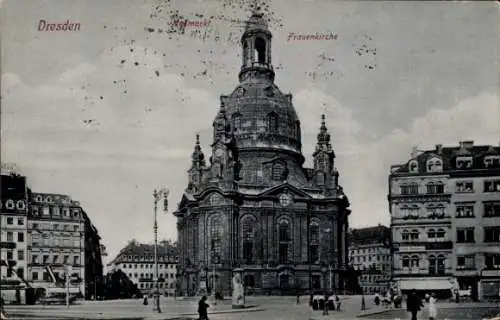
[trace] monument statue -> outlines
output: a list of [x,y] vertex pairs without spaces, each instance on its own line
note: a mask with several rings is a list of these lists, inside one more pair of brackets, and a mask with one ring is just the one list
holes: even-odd
[[232,283],[232,307],[235,308],[243,308],[244,306],[244,291],[242,282],[241,277],[239,273],[237,273],[233,276]]

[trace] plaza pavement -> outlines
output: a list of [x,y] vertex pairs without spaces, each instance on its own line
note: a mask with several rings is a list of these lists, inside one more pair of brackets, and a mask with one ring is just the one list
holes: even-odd
[[[151,299],[149,306],[144,306],[141,299],[129,300],[97,301],[84,301],[80,304],[72,305],[68,308],[64,306],[44,306],[40,305],[30,306],[5,306],[10,319],[16,318],[51,319],[143,319],[150,320],[184,318],[196,319],[197,299],[177,300],[162,298],[161,303],[162,313],[158,314],[152,311]],[[308,304],[308,296],[301,297],[301,303],[297,305],[295,297],[260,296],[256,297],[249,296],[246,300],[246,309],[232,309],[230,300],[219,301],[217,305],[212,305],[210,300],[209,319],[287,319],[292,320],[296,319],[305,320],[313,319],[317,315],[321,315],[321,311],[313,312]],[[356,297],[341,297],[344,311],[337,313],[331,313],[336,315],[335,319],[339,319],[340,314],[345,319],[353,319],[360,310],[361,299]]]
[[[264,319],[287,320],[341,320],[355,319],[361,315],[363,320],[374,319],[409,319],[409,315],[404,307],[400,309],[386,309],[382,307],[376,307],[373,303],[373,297],[366,296],[365,303],[367,310],[361,311],[361,296],[341,296],[342,303],[341,312],[330,311],[328,315],[322,315],[322,311],[313,311],[308,304],[308,297],[302,296],[300,304],[296,304],[296,297],[265,296],[251,297],[246,298],[246,304],[249,308],[232,310],[230,300],[219,301],[217,305],[209,307],[209,320],[259,320]],[[152,320],[197,319],[197,299],[177,300],[162,298],[161,302],[162,314],[152,312],[152,300],[148,306],[144,306],[141,299],[102,301],[84,301],[80,304],[68,307],[64,306],[4,306],[11,319],[79,319],[91,319]],[[492,315],[500,313],[500,303],[463,303],[457,304],[444,302],[438,304],[438,319],[482,319],[484,315],[488,313]],[[428,319],[426,308],[419,315],[419,319]]]

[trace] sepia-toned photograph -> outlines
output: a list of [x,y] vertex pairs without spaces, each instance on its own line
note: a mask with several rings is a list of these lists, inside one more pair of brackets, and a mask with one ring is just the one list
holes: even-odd
[[463,319],[500,320],[500,1],[225,0],[0,0],[0,161],[0,319],[113,320],[176,320]]

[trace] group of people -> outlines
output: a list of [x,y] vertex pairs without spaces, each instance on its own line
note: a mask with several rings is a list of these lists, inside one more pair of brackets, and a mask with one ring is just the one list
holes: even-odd
[[[425,307],[421,298],[417,295],[415,290],[413,290],[407,299],[407,309],[411,314],[411,320],[417,320],[417,315],[420,310]],[[435,320],[437,316],[437,306],[436,304],[437,300],[434,293],[430,295],[426,294],[426,298],[425,298],[428,308],[429,320]]]
[[334,311],[340,311],[341,303],[341,301],[338,295],[333,295],[329,296],[328,294],[322,295],[315,295],[315,296],[311,294],[309,304],[312,309],[316,311],[319,310],[323,310],[323,312],[327,315],[329,310]]
[[[407,307],[407,311],[411,313],[411,320],[417,320],[418,312],[422,310],[425,306],[421,298],[417,294],[414,289],[408,296],[406,302]],[[436,304],[437,300],[434,293],[430,294],[425,294],[425,301],[427,304],[428,312],[429,316],[429,320],[435,320],[437,316],[437,308]],[[393,302],[397,308],[397,302],[398,296],[394,297],[389,291],[387,294],[380,296],[377,292],[374,298],[374,302],[377,306],[381,303],[387,307]]]

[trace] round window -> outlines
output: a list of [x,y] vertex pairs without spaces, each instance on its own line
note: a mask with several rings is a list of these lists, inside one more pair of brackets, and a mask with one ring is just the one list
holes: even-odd
[[13,209],[15,208],[15,204],[13,200],[10,199],[6,201],[6,208],[9,209]]
[[25,202],[23,200],[19,200],[16,205],[17,207],[17,209],[22,210],[24,210],[26,207]]

